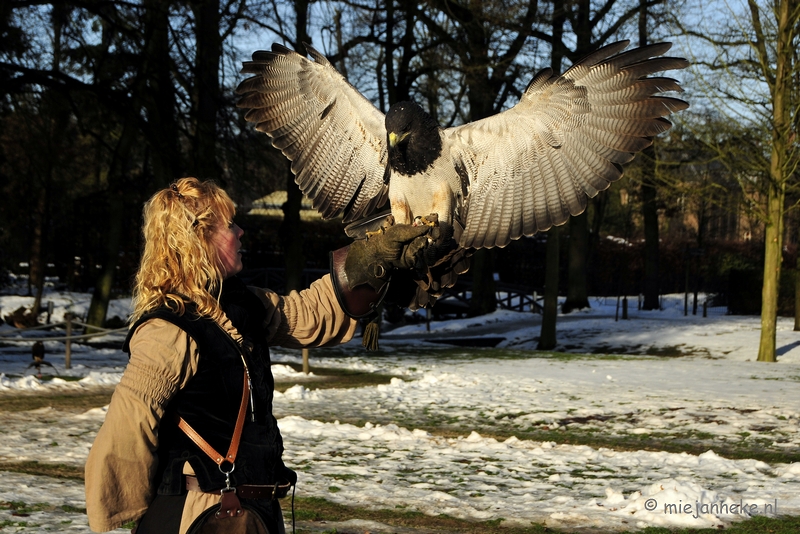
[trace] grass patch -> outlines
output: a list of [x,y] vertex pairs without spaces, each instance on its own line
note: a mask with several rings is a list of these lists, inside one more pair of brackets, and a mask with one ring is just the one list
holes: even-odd
[[767,377],[753,375],[749,378],[754,380],[777,381],[783,381],[800,382],[800,376],[795,375],[791,375],[776,377]]
[[362,427],[368,422],[375,424],[387,424],[392,423],[402,427],[420,429],[433,435],[454,439],[468,435],[473,430],[485,438],[493,438],[500,441],[513,437],[523,440],[537,441],[571,445],[584,445],[596,448],[606,448],[619,451],[660,451],[698,455],[713,450],[716,454],[729,459],[753,459],[772,464],[800,462],[800,448],[779,449],[769,446],[775,439],[771,437],[762,443],[752,440],[736,442],[726,442],[714,440],[711,434],[697,432],[688,434],[684,437],[671,435],[645,434],[607,435],[596,429],[578,430],[567,429],[549,430],[527,430],[515,429],[504,431],[486,427],[469,426],[466,430],[457,424],[447,424],[442,421],[424,422],[419,420],[405,421],[395,417],[384,420],[373,416],[368,419],[359,418],[314,416],[317,421],[330,422],[337,420],[341,423]]
[[0,463],[0,471],[21,473],[26,474],[47,476],[56,478],[83,481],[84,477],[84,468],[81,466],[77,466],[61,464],[53,464],[41,463],[34,461],[26,461],[24,462],[6,462]]
[[61,511],[69,513],[75,513],[86,514],[86,508],[80,508],[69,505],[54,505],[47,503],[28,503],[21,501],[9,501],[7,502],[0,502],[0,510],[9,510],[14,516],[24,517],[36,512],[47,511]]
[[569,361],[583,360],[594,361],[613,361],[636,360],[650,360],[654,359],[652,355],[644,354],[635,351],[627,354],[625,347],[618,347],[602,346],[595,349],[592,353],[541,351],[534,350],[527,352],[535,354],[537,358],[554,360]]
[[[17,412],[33,410],[49,407],[60,410],[82,412],[94,408],[105,406],[109,404],[114,388],[94,388],[88,391],[46,393],[34,392],[17,392],[0,396],[0,412]],[[345,388],[358,388],[390,383],[393,376],[354,370],[322,367],[315,367],[310,370],[317,378],[306,381],[299,381],[291,380],[276,382],[275,390],[282,392],[299,383],[310,389]],[[302,364],[286,363],[298,372],[302,372]]]
[[[290,379],[286,381],[275,382],[275,391],[283,392],[299,383],[310,389],[349,388],[355,388],[372,386],[390,383],[395,376],[354,370],[324,367],[312,367],[311,371],[317,378],[306,381],[297,381]],[[302,364],[296,363],[283,363],[298,372],[302,372]]]
[[[436,516],[430,516],[414,511],[402,509],[386,509],[372,510],[363,508],[346,506],[334,503],[322,498],[313,497],[303,498],[297,497],[295,501],[295,516],[298,521],[319,522],[345,521],[355,519],[374,521],[398,527],[440,530],[444,532],[455,532],[464,534],[483,533],[494,531],[512,534],[526,532],[535,533],[554,532],[542,526],[538,526],[522,531],[500,527],[501,520],[495,520],[480,522],[472,522],[454,518],[443,514]],[[286,511],[287,520],[290,521],[291,511]],[[300,527],[298,533],[309,532]]]
[[[772,449],[758,444],[730,443],[708,440],[703,440],[701,436],[694,435],[686,438],[671,436],[666,439],[662,436],[644,434],[616,436],[606,435],[597,432],[562,430],[513,431],[506,433],[486,433],[476,430],[484,437],[492,437],[501,441],[513,436],[521,440],[552,442],[573,445],[586,445],[595,448],[602,447],[620,451],[662,451],[674,453],[684,452],[695,455],[699,455],[711,449],[717,454],[728,459],[753,459],[771,463],[791,463],[800,461],[800,448],[780,450]],[[463,433],[448,431],[435,427],[416,426],[414,427],[436,434],[452,437],[457,437]]]
[[0,523],[0,530],[6,527],[25,528],[31,525],[26,521],[22,521],[2,520]]
[[[792,534],[800,532],[800,517],[790,517],[772,518],[757,516],[751,519],[734,523],[723,531],[729,534],[762,534],[766,533],[775,534]],[[712,528],[704,529],[672,529],[661,527],[650,527],[637,531],[631,531],[640,534],[708,534],[721,532],[720,530]]]
[[646,349],[646,354],[654,356],[671,358],[676,357],[681,357],[689,354],[683,350],[683,345],[673,345],[671,346],[652,346]]
[[20,501],[11,501],[7,502],[0,502],[0,509],[8,510],[12,512],[13,515],[22,516],[30,515],[30,513],[49,509],[51,506],[45,503],[27,503]]
[[[513,534],[574,533],[574,530],[561,530],[536,524],[528,526],[504,526],[502,519],[478,522],[459,519],[445,515],[431,516],[403,508],[374,510],[337,504],[322,498],[312,497],[307,498],[297,497],[295,501],[295,516],[298,522],[341,522],[357,519],[374,521],[397,527],[414,528],[445,533],[473,534],[482,533]],[[749,520],[734,523],[724,531],[729,534],[754,534],[758,533],[793,534],[800,531],[800,517],[783,517],[779,518],[755,517]],[[657,527],[649,527],[644,529],[625,531],[629,534],[709,534],[719,532],[719,529],[681,529]],[[583,534],[599,534],[605,531],[588,527],[579,531]],[[291,521],[291,511],[284,510],[287,521]],[[297,533],[311,532],[298,525]],[[325,532],[337,533],[336,528]]]
[[[42,376],[38,378],[43,381],[49,381],[58,378],[66,382],[77,382],[85,378],[81,376],[66,376],[46,374],[42,374]],[[6,377],[15,379],[22,378],[25,376],[32,376],[32,373],[28,373],[24,375],[20,374],[7,374]]]
[[48,393],[36,393],[22,392],[11,395],[7,394],[0,396],[0,411],[15,412],[33,410],[48,407],[61,410],[82,412],[109,404],[114,388],[93,389],[89,391]]

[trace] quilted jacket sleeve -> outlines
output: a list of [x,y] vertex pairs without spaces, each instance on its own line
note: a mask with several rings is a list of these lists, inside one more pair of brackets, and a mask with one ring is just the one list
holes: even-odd
[[198,359],[196,344],[183,330],[165,321],[154,319],[141,325],[130,342],[131,355],[129,363],[112,397],[105,420],[97,435],[87,460],[85,471],[86,505],[90,528],[97,532],[106,532],[143,516],[152,498],[152,484],[157,462],[155,452],[158,445],[158,426],[169,400],[195,373]]
[[291,348],[319,347],[336,345],[350,340],[354,334],[359,321],[349,317],[339,305],[333,286],[330,275],[325,275],[300,292],[292,291],[289,295],[281,296],[270,290],[251,288],[264,303],[268,311],[267,320],[270,344]]

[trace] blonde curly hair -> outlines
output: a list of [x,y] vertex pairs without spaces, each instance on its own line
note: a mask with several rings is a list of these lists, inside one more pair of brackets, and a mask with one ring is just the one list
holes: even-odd
[[133,288],[131,324],[144,314],[162,306],[168,306],[181,315],[185,312],[185,303],[190,300],[196,304],[199,313],[218,319],[223,315],[217,298],[225,275],[216,247],[210,241],[217,229],[230,225],[235,213],[235,205],[227,193],[212,181],[201,181],[192,177],[180,178],[170,186],[155,193],[145,205],[143,211],[143,228],[144,248]]

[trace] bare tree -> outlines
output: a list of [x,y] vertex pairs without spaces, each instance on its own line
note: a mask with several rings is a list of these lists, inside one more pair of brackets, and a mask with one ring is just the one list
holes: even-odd
[[719,28],[682,27],[688,39],[705,43],[709,54],[695,58],[699,68],[698,83],[704,84],[705,92],[712,96],[710,104],[743,123],[758,126],[762,133],[762,142],[748,154],[751,172],[748,179],[756,178],[763,186],[764,200],[750,196],[765,227],[761,325],[758,361],[776,362],[776,329],[784,230],[785,201],[788,186],[796,175],[800,145],[797,141],[798,115],[800,108],[800,92],[796,83],[800,66],[796,52],[800,46],[800,2],[796,0],[777,0],[767,3],[750,0],[743,0],[720,7],[726,12],[709,16],[704,20],[725,21]]
[[[100,326],[104,320],[112,288],[120,283],[117,268],[122,249],[137,252],[136,236],[125,221],[137,218],[142,198],[155,186],[160,187],[188,171],[200,176],[214,178],[224,183],[250,170],[223,159],[245,151],[228,150],[230,144],[220,141],[221,133],[228,135],[236,127],[218,128],[228,118],[222,110],[232,106],[232,86],[225,86],[224,43],[235,31],[249,4],[243,0],[197,0],[189,3],[147,0],[127,3],[22,1],[6,4],[0,12],[5,37],[0,40],[0,74],[7,103],[28,95],[37,95],[27,101],[43,111],[45,99],[62,99],[67,121],[81,132],[84,149],[94,150],[93,165],[85,165],[82,178],[74,181],[76,191],[87,183],[85,195],[93,194],[93,208],[103,224],[95,223],[96,237],[90,254],[92,264],[102,265],[102,271],[96,279],[87,322]],[[45,194],[39,196],[39,212],[46,213],[53,209]],[[89,241],[85,236],[73,235],[74,242]],[[62,134],[54,139],[78,142]],[[63,167],[54,167],[54,174],[63,173]],[[41,58],[51,58],[52,64],[45,64]],[[242,135],[238,142],[250,139]],[[41,256],[34,251],[30,258]]]
[[[559,276],[560,262],[560,227],[552,227],[547,234],[545,275],[545,289],[542,324],[540,331],[540,336],[537,346],[538,350],[550,350],[556,347],[557,341],[557,331],[556,327],[558,310]],[[553,53],[551,59],[551,67],[554,72],[560,72],[565,53],[563,42],[564,26],[566,22],[566,4],[564,0],[553,0],[552,29]]]

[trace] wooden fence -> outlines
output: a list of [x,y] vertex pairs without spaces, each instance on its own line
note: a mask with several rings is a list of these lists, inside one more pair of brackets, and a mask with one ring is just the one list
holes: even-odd
[[[495,295],[498,308],[524,312],[543,313],[542,299],[543,292],[535,290],[531,287],[504,283],[495,280]],[[462,317],[467,315],[470,300],[473,290],[473,280],[469,277],[460,277],[458,281],[454,287],[446,289],[444,293],[437,301],[431,311],[435,318]]]
[[[37,341],[63,341],[65,344],[65,369],[71,369],[71,343],[76,340],[81,340],[116,333],[127,332],[128,327],[113,329],[107,329],[94,326],[78,321],[72,314],[65,314],[65,319],[63,322],[41,325],[27,328],[17,329],[15,332],[45,331],[64,327],[64,334],[33,336],[28,336],[0,337],[0,342],[29,342],[34,343]],[[91,329],[91,333],[76,334],[72,332],[75,326]]]

